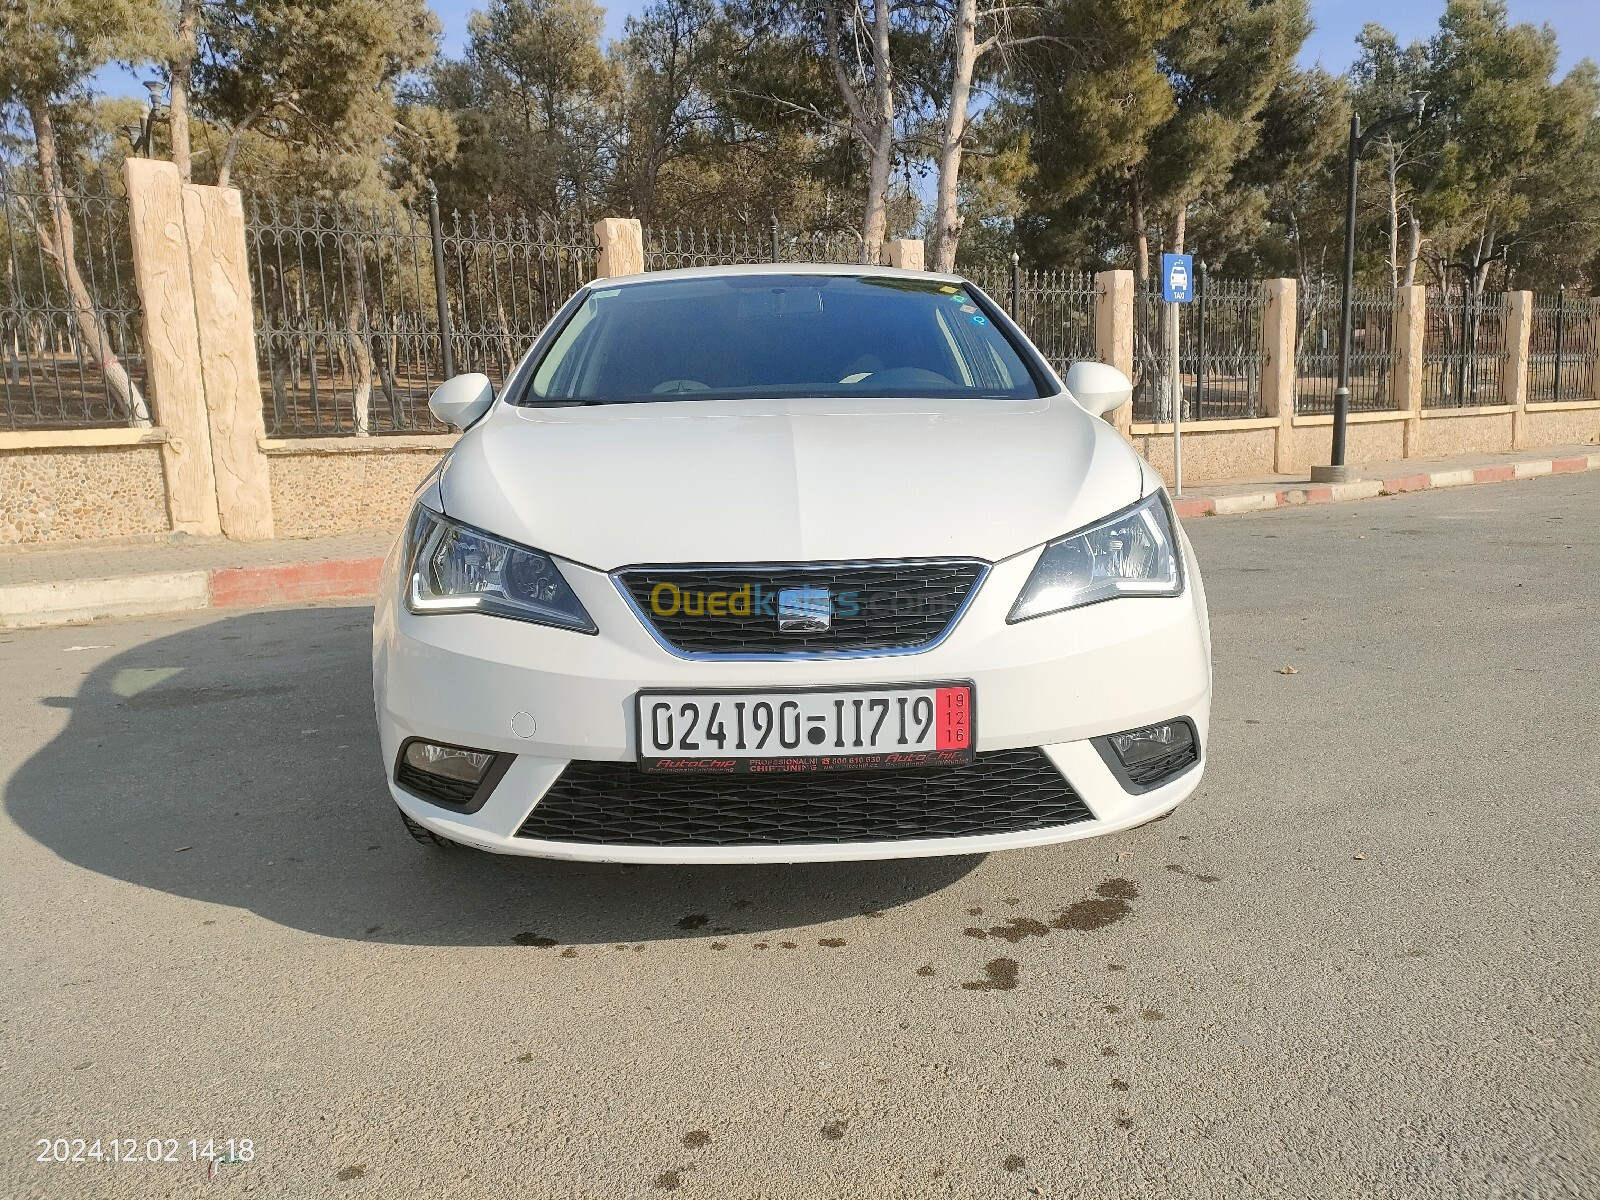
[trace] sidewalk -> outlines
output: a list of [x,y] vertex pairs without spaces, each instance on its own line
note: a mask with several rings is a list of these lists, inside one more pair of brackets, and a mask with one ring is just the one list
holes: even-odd
[[[329,537],[246,542],[177,536],[68,546],[20,547],[0,551],[0,630],[79,623],[102,618],[217,608],[251,607],[372,595],[382,561],[397,534],[394,529]],[[1187,488],[1175,505],[1180,517],[1193,518],[1360,499],[1411,491],[1526,479],[1544,475],[1600,470],[1600,450],[1582,445],[1503,455],[1479,455],[1443,460],[1409,460],[1365,466],[1362,480],[1336,485],[1312,484],[1307,477],[1282,475]]]
[[1562,473],[1600,470],[1600,451],[1591,446],[1543,448],[1511,454],[1480,454],[1441,459],[1410,459],[1360,465],[1362,478],[1343,484],[1313,484],[1308,475],[1273,475],[1184,488],[1183,497],[1174,501],[1178,515],[1184,518],[1242,513],[1309,504],[1340,502],[1413,491],[1509,481]]
[[370,595],[396,531],[387,530],[319,538],[237,542],[222,538],[167,537],[85,545],[15,548],[0,552],[0,629],[79,623],[104,617],[142,615],[210,608],[255,606]]

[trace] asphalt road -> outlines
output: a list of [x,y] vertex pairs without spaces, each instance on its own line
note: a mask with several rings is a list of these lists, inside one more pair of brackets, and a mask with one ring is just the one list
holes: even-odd
[[[370,706],[366,610],[334,607],[151,619],[0,636],[4,1006],[0,1028],[0,1196],[736,1197],[1540,1197],[1600,1195],[1597,1084],[1600,801],[1600,474],[1190,522],[1211,595],[1217,680],[1210,768],[1200,792],[1168,820],[1125,835],[985,858],[778,868],[617,868],[426,852],[406,838],[381,786]],[[39,1138],[178,1138],[177,1163],[38,1164]],[[253,1160],[207,1170],[190,1159],[189,1139],[252,1139]]]

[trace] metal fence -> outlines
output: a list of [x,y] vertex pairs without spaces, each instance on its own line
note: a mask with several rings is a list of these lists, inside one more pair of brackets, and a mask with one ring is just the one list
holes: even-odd
[[1528,400],[1533,403],[1587,400],[1600,397],[1597,391],[1600,349],[1600,297],[1569,297],[1562,288],[1555,296],[1535,295],[1533,302],[1529,357]]
[[648,228],[644,230],[645,271],[652,271],[692,267],[771,263],[801,263],[824,262],[855,264],[862,262],[863,244],[859,236],[850,232],[784,230],[775,217],[766,225],[736,229]]
[[1428,290],[1423,361],[1423,404],[1424,408],[1494,406],[1504,402],[1505,367],[1509,357],[1506,340],[1506,302],[1503,294],[1482,295],[1466,291]]
[[40,182],[30,169],[0,167],[0,429],[39,430],[149,423],[149,410],[142,336],[142,312],[133,276],[126,198],[103,172],[70,184],[66,197],[67,247]]
[[[964,264],[959,270],[1010,312],[1058,372],[1064,373],[1073,362],[1094,356],[1094,279],[1090,273],[1025,269],[1006,260]],[[724,230],[648,228],[644,230],[645,269],[652,270],[737,264],[827,262],[855,265],[863,260],[860,236],[849,232],[812,232],[784,230],[775,218],[766,225]]]
[[[283,204],[252,197],[245,207],[256,307],[257,339],[268,430],[274,437],[438,431],[425,403],[433,387],[454,371],[481,370],[498,380],[567,299],[595,274],[595,248],[587,229],[489,214],[440,214],[435,205],[370,210],[323,202]],[[1261,285],[1248,281],[1213,281],[1203,289],[1206,326],[1203,348],[1195,322],[1185,328],[1186,412],[1191,418],[1256,415],[1259,411]],[[1008,261],[973,264],[964,273],[1011,312],[1059,373],[1095,353],[1095,283],[1091,273],[1024,269]],[[860,262],[861,242],[854,233],[787,231],[776,223],[732,229],[645,228],[645,270],[751,263]]]
[[[1295,411],[1301,414],[1332,414],[1337,386],[1342,286],[1337,280],[1306,282],[1298,299],[1296,336]],[[1352,293],[1352,324],[1349,411],[1382,411],[1396,407],[1393,391],[1395,291],[1387,287],[1356,287]]]
[[[1261,281],[1212,279],[1202,270],[1197,273],[1194,301],[1179,307],[1178,344],[1183,414],[1185,421],[1261,417],[1262,330],[1265,290]],[[1158,281],[1153,281],[1135,292],[1135,365],[1134,420],[1167,422],[1172,419],[1172,391],[1169,379],[1170,331]]]
[[431,198],[427,208],[362,209],[335,203],[279,203],[252,198],[247,206],[246,224],[256,305],[257,342],[269,433],[280,436],[439,431],[425,404],[434,386],[455,372],[482,371],[499,382],[563,303],[594,274],[595,249],[588,229],[491,213],[442,216]]
[[[1062,373],[1074,362],[1094,355],[1094,277],[1086,273],[1024,269],[1005,261],[964,264],[959,270],[1010,312],[1055,368]],[[864,259],[860,236],[849,232],[812,232],[784,230],[775,218],[767,225],[728,230],[647,228],[644,232],[645,269],[661,270],[685,267],[769,263],[834,263],[857,265]]]
[[1095,357],[1095,281],[1092,272],[1025,269],[1014,263],[970,264],[962,273],[1008,311],[1057,372],[1063,376],[1074,362]]

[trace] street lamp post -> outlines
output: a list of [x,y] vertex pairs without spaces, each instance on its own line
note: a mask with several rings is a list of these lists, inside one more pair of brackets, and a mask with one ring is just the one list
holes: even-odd
[[139,126],[128,126],[125,131],[130,140],[132,153],[144,157],[151,157],[153,152],[153,140],[155,125],[160,120],[166,119],[167,115],[162,101],[165,86],[161,81],[151,80],[143,84],[149,94],[147,111]]
[[1355,231],[1359,159],[1369,139],[1383,130],[1405,121],[1421,121],[1426,94],[1418,92],[1412,94],[1412,103],[1407,109],[1388,114],[1364,130],[1358,114],[1351,115],[1347,165],[1347,192],[1337,385],[1334,395],[1334,414],[1330,466],[1312,468],[1312,479],[1316,482],[1346,482],[1352,477],[1352,471],[1346,464],[1346,440],[1350,392],[1349,381],[1353,318],[1353,285],[1355,250]]

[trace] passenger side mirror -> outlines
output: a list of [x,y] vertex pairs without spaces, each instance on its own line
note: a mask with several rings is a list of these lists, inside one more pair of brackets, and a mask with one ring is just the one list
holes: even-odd
[[432,394],[429,401],[429,408],[436,419],[444,424],[465,429],[474,423],[488,411],[494,400],[494,391],[490,379],[482,373],[468,373],[455,376],[441,384]]
[[1133,385],[1126,375],[1117,368],[1096,361],[1080,361],[1070,368],[1064,379],[1066,387],[1076,401],[1092,415],[1103,416],[1131,400]]

